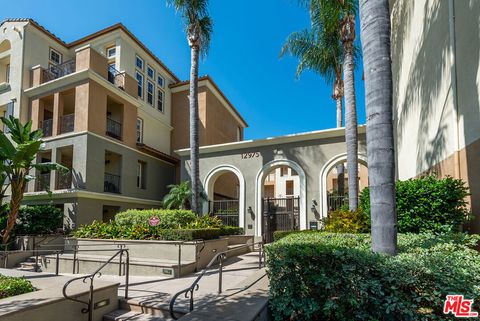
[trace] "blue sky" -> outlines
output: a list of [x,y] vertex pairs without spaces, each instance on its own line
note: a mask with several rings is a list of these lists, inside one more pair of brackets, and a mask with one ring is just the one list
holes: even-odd
[[[219,86],[251,126],[245,131],[245,139],[254,139],[335,127],[335,102],[331,99],[332,87],[314,73],[305,72],[298,81],[294,78],[297,60],[291,57],[278,58],[281,47],[289,33],[308,27],[308,16],[304,9],[299,7],[296,0],[246,0],[240,1],[210,0],[210,14],[214,21],[214,32],[208,57],[201,63],[200,74],[210,74]],[[74,40],[115,23],[122,22],[182,79],[188,79],[190,56],[180,18],[163,0],[111,1],[98,0],[66,1],[50,1],[15,0],[3,2],[0,14],[0,20],[6,18],[31,17],[68,43]],[[356,72],[357,109],[360,123],[365,123],[364,98],[364,85],[361,77],[362,69],[360,65]]]

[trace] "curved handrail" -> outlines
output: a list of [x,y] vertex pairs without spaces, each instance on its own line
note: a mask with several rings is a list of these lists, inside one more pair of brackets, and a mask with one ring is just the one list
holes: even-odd
[[[83,313],[88,313],[88,320],[92,321],[93,317],[93,306],[94,302],[93,297],[94,285],[93,287],[94,280],[96,276],[100,277],[102,269],[113,261],[117,256],[121,256],[125,253],[126,257],[125,284],[125,299],[128,299],[129,277],[129,251],[125,248],[121,248],[109,259],[96,270],[92,273],[88,275],[74,278],[66,282],[62,289],[62,293],[65,299],[81,303],[87,306],[80,311]],[[76,298],[72,297],[67,294],[67,289],[69,285],[76,281],[80,280],[84,283],[87,283],[88,278],[90,280],[89,297],[89,301],[83,301]],[[121,261],[119,263],[121,266]]]
[[189,298],[190,302],[189,311],[193,311],[194,303],[193,297],[193,293],[199,289],[199,282],[210,268],[216,261],[219,261],[219,292],[221,292],[221,284],[222,272],[223,260],[227,258],[227,253],[231,252],[236,251],[240,248],[247,247],[254,247],[255,245],[259,245],[259,268],[261,268],[263,255],[262,254],[263,245],[263,241],[257,242],[243,245],[243,246],[217,253],[211,260],[194,281],[191,286],[180,291],[173,295],[169,305],[169,312],[171,317],[175,320],[179,318],[175,315],[174,307],[176,299],[181,295],[184,294],[185,298]]

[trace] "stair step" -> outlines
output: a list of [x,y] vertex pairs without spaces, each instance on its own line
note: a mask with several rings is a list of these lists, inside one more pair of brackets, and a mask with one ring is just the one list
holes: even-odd
[[[127,300],[120,298],[119,301],[119,305],[120,309],[122,309],[138,313],[142,313],[162,318],[170,318],[169,306],[168,305],[170,298],[163,299],[166,302],[158,303],[156,300],[150,301],[148,299],[144,299],[140,302],[134,299]],[[176,314],[180,316],[189,312],[180,309],[176,309]]]
[[120,309],[104,315],[103,320],[106,321],[170,321],[175,319],[167,317],[156,316],[148,314],[144,314],[140,312],[125,310]]

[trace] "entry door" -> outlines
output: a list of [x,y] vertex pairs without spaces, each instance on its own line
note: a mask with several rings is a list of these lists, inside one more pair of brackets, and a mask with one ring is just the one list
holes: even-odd
[[273,233],[276,231],[290,231],[299,229],[299,197],[292,197],[290,198],[270,198],[262,199],[262,224],[263,238],[266,243],[269,243],[273,241]]

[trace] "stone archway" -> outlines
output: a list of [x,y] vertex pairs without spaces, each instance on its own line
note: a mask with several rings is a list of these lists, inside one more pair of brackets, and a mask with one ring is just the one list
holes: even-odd
[[[330,171],[337,165],[343,162],[346,162],[347,158],[347,153],[343,153],[335,156],[330,159],[322,168],[319,175],[320,189],[319,188],[320,194],[320,217],[322,218],[326,217],[328,212],[327,189],[327,176]],[[359,153],[358,156],[358,163],[363,165],[368,168],[367,161],[367,155]]]
[[[217,179],[221,176],[226,173],[233,173],[238,178],[239,186],[238,208],[239,222],[239,227],[245,228],[245,180],[240,170],[236,167],[228,164],[223,164],[225,165],[220,165],[214,168],[207,174],[205,179],[204,184],[205,191],[209,200],[213,199],[214,193],[214,186]],[[204,205],[204,212],[208,212],[208,201]]]
[[306,189],[306,176],[304,170],[300,165],[293,161],[285,159],[280,160],[273,160],[263,166],[261,170],[257,173],[256,180],[255,201],[256,199],[256,236],[262,236],[262,221],[261,217],[262,213],[262,208],[263,186],[266,176],[273,170],[278,167],[285,166],[292,168],[298,173],[300,181],[299,196],[299,207],[300,229],[303,230],[307,228]]

